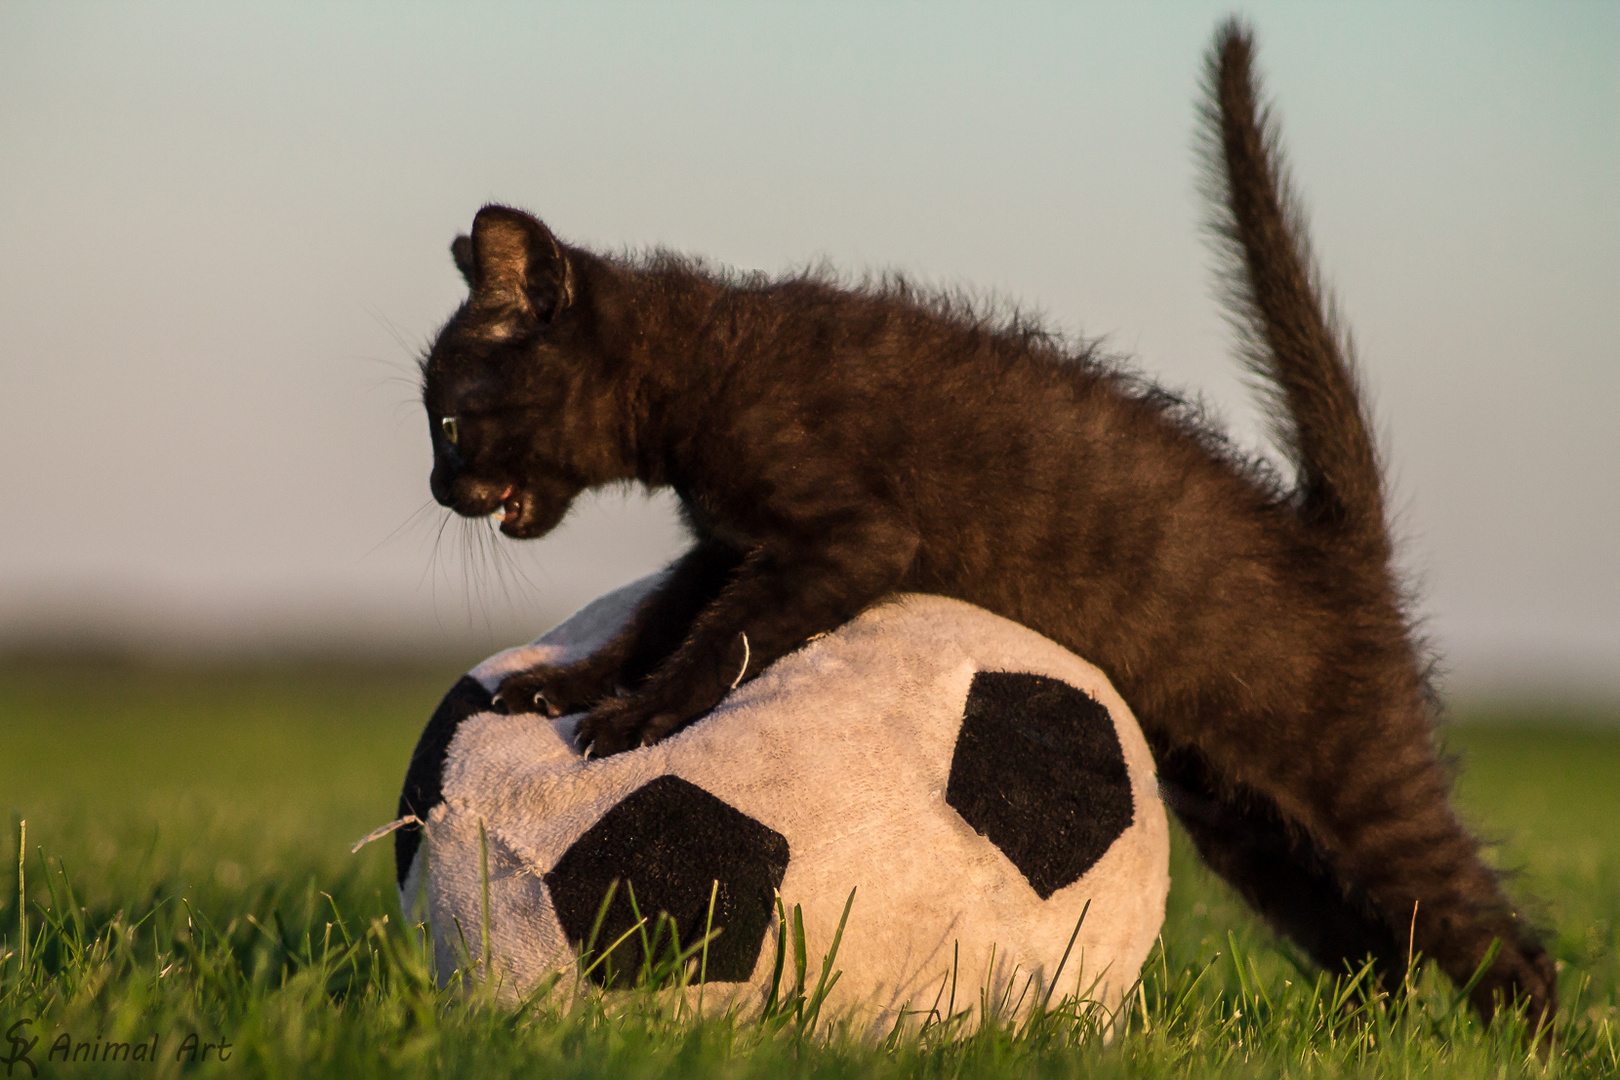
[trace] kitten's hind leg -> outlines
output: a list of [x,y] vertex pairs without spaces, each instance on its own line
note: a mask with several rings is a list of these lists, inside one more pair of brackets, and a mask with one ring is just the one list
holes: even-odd
[[1372,956],[1387,991],[1395,989],[1407,959],[1405,940],[1398,941],[1367,895],[1338,877],[1328,857],[1297,824],[1286,820],[1273,800],[1252,789],[1221,791],[1214,782],[1207,762],[1196,750],[1184,749],[1161,755],[1157,766],[1164,801],[1176,814],[1204,862],[1235,889],[1278,932],[1298,944],[1314,962],[1329,972],[1345,972]]
[[1407,967],[1408,949],[1435,962],[1456,985],[1463,986],[1485,965],[1470,994],[1472,1005],[1485,1019],[1521,1000],[1534,1030],[1541,1031],[1557,1012],[1556,971],[1536,933],[1503,896],[1496,874],[1480,860],[1479,846],[1451,810],[1448,776],[1431,747],[1426,717],[1415,707],[1403,723],[1355,724],[1346,716],[1317,716],[1308,738],[1287,739],[1288,726],[1272,727],[1269,739],[1246,738],[1241,744],[1211,735],[1239,730],[1222,723],[1207,724],[1198,747],[1158,745],[1168,798],[1207,860],[1274,924],[1331,971],[1372,956],[1385,987],[1398,987]]
[[743,557],[735,548],[710,538],[697,543],[671,566],[664,581],[643,601],[625,627],[606,644],[581,661],[563,666],[543,666],[515,673],[501,683],[497,700],[508,712],[538,712],[554,716],[585,710],[610,696],[620,687],[635,688],[684,641],[696,616],[716,598]]
[[1523,1003],[1535,1038],[1546,1032],[1557,1010],[1556,969],[1536,930],[1506,899],[1497,873],[1482,861],[1479,843],[1461,823],[1451,805],[1449,776],[1434,752],[1426,721],[1358,739],[1343,739],[1324,756],[1342,761],[1334,787],[1317,793],[1318,833],[1339,875],[1367,893],[1400,940],[1409,935],[1419,953],[1433,960],[1459,988],[1481,972],[1470,993],[1471,1005],[1487,1021],[1501,1009]]

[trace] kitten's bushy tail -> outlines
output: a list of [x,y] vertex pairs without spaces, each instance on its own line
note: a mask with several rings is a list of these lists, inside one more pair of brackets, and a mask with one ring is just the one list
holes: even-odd
[[1251,29],[1235,17],[1221,25],[1207,58],[1201,138],[1205,166],[1204,187],[1221,267],[1220,296],[1238,333],[1242,360],[1261,381],[1269,400],[1274,437],[1298,470],[1301,515],[1308,523],[1382,563],[1390,554],[1378,457],[1354,367],[1348,334],[1341,328],[1310,252],[1303,211],[1290,186],[1273,117],[1260,101],[1253,67],[1254,45]]

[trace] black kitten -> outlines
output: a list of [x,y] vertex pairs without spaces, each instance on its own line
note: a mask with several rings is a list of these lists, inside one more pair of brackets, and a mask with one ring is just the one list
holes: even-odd
[[438,501],[466,516],[500,513],[505,534],[532,538],[554,528],[583,489],[626,479],[676,491],[697,541],[621,636],[584,663],[511,676],[499,693],[511,711],[589,711],[579,738],[604,755],[661,738],[711,710],[733,684],[896,590],[950,594],[1028,625],[1103,668],[1135,711],[1154,749],[1168,798],[1206,859],[1273,923],[1330,970],[1373,955],[1388,985],[1399,983],[1411,944],[1461,984],[1499,939],[1502,948],[1472,994],[1482,1015],[1519,996],[1539,1021],[1556,1009],[1553,964],[1502,894],[1448,803],[1448,780],[1433,747],[1428,689],[1393,570],[1377,457],[1347,351],[1309,262],[1301,215],[1286,189],[1273,131],[1257,108],[1250,33],[1234,22],[1221,28],[1209,59],[1208,168],[1229,293],[1250,366],[1273,386],[1278,433],[1299,474],[1291,491],[1240,458],[1175,400],[1018,320],[1005,325],[900,283],[851,288],[817,275],[741,279],[662,252],[638,263],[564,245],[536,218],[487,206],[452,250],[472,293],[442,331],[423,368]]

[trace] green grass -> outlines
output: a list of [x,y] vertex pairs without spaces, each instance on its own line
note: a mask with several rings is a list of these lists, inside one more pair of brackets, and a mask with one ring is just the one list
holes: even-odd
[[[1102,1048],[1071,1006],[1020,1024],[995,1024],[964,1040],[939,1027],[875,1046],[828,1025],[691,1018],[665,997],[572,995],[563,987],[518,1011],[496,1008],[481,993],[435,988],[419,936],[399,923],[388,842],[349,855],[349,844],[392,816],[405,761],[428,711],[456,671],[292,668],[244,670],[11,664],[0,667],[0,808],[13,807],[0,921],[0,1064],[13,1048],[6,1031],[26,1017],[41,1075],[154,1076],[189,1070],[273,1075],[814,1076],[1612,1076],[1620,1074],[1620,940],[1620,729],[1552,722],[1460,725],[1449,741],[1467,760],[1459,796],[1472,822],[1499,841],[1502,864],[1522,868],[1513,890],[1540,897],[1562,971],[1558,1050],[1546,1064],[1526,1056],[1512,1023],[1486,1028],[1458,1005],[1455,990],[1427,971],[1403,1000],[1368,996],[1364,983],[1304,971],[1192,857],[1177,836],[1163,946],[1149,961],[1125,1030]],[[50,1045],[63,1034],[92,1048],[160,1039],[157,1062],[48,1062]],[[15,847],[18,818],[26,818],[28,961],[21,957]],[[231,1045],[229,1061],[176,1062],[188,1034]],[[822,943],[810,942],[809,983],[814,984]]]

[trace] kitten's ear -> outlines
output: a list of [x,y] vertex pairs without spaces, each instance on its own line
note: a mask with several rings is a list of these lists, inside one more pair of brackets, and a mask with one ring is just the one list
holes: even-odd
[[[573,273],[565,251],[541,221],[523,212],[499,206],[486,206],[477,213],[467,246],[471,273],[463,266],[471,288],[471,305],[487,315],[491,324],[512,333],[521,327],[515,324],[545,324],[570,303],[573,297]],[[453,244],[459,267],[463,259]]]
[[470,289],[476,288],[476,270],[471,237],[464,235],[460,235],[455,238],[450,248],[454,262]]

